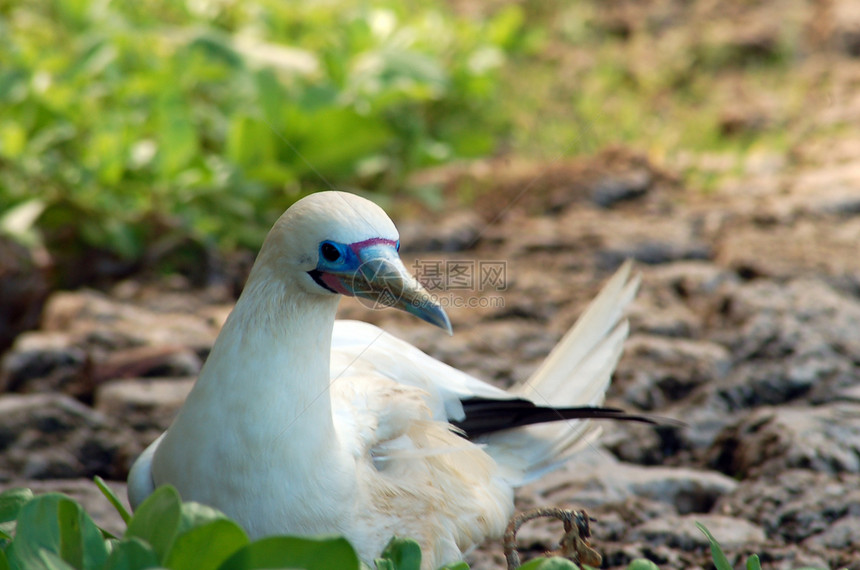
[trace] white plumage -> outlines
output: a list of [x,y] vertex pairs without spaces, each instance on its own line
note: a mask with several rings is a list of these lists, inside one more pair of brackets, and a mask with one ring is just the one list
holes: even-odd
[[513,511],[513,489],[564,462],[595,433],[589,420],[569,420],[505,429],[495,426],[470,439],[451,427],[454,421],[468,432],[472,423],[466,412],[499,401],[518,409],[523,398],[542,406],[600,406],[628,331],[621,312],[634,296],[638,281],[629,279],[629,263],[621,268],[531,378],[507,392],[454,369],[372,325],[353,321],[334,321],[340,293],[373,297],[394,292],[398,307],[445,328],[450,326],[442,310],[407,272],[397,256],[398,236],[394,225],[380,208],[356,195],[325,191],[299,201],[278,220],[267,238],[236,307],[223,327],[195,386],[171,427],[138,458],[129,477],[129,499],[135,507],[160,484],[173,484],[184,498],[217,507],[240,523],[253,538],[274,534],[343,534],[369,564],[393,535],[415,537],[423,547],[425,569],[455,560],[486,537],[500,535]]

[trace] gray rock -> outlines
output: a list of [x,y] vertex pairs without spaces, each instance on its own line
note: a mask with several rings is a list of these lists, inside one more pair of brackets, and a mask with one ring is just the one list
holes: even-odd
[[597,180],[592,187],[590,197],[591,201],[603,208],[611,208],[619,202],[631,200],[644,196],[652,185],[654,178],[651,171],[643,168],[627,172],[620,175],[606,176]]
[[106,415],[115,418],[139,431],[152,429],[160,431],[167,429],[193,386],[195,380],[183,378],[163,379],[135,379],[112,381],[98,388],[95,398],[95,408]]
[[[45,301],[49,292],[48,267],[49,263],[46,252],[25,247],[7,235],[0,235],[0,355],[4,352],[21,332],[34,328],[38,325]],[[7,216],[13,212],[8,209],[4,214]]]
[[649,520],[634,528],[628,533],[627,539],[631,541],[645,541],[651,544],[663,545],[687,551],[707,548],[709,544],[707,537],[695,526],[697,522],[703,524],[719,542],[723,548],[729,549],[745,545],[762,544],[766,538],[762,528],[743,519],[711,514],[690,515],[662,517]]
[[59,391],[78,396],[89,392],[87,377],[88,353],[82,348],[73,344],[69,336],[63,333],[28,332],[20,335],[11,350],[7,352],[0,365],[0,392],[40,392]]
[[855,518],[860,517],[860,474],[843,474],[837,478],[828,474],[802,469],[793,469],[757,479],[744,481],[732,492],[721,497],[715,507],[714,512],[745,518],[762,526],[770,538],[793,544],[797,544],[814,535],[821,534],[837,521],[848,517]]
[[3,395],[0,401],[0,479],[24,478],[33,479],[87,477],[98,475],[106,478],[125,479],[130,462],[143,449],[131,429],[115,421],[67,396],[59,394],[33,394],[29,395]]
[[622,503],[633,496],[672,505],[679,513],[708,512],[720,496],[731,492],[737,487],[737,482],[719,473],[700,471],[688,468],[646,467],[619,462],[604,452],[588,450],[578,454],[574,461],[525,488],[537,494],[543,504],[564,504],[581,505],[587,508],[612,503]]
[[627,341],[623,358],[619,365],[614,382],[618,393],[628,402],[642,409],[651,410],[662,408],[689,395],[698,386],[719,380],[727,374],[731,364],[730,354],[723,346],[705,341],[695,341],[647,335],[634,335]]
[[710,455],[710,462],[712,466],[736,477],[758,476],[777,473],[792,468],[805,468],[826,473],[860,473],[860,405],[849,403],[841,403],[811,408],[802,407],[761,408],[742,421],[724,431],[715,442]]
[[100,384],[105,381],[123,378],[172,376],[179,377],[192,377],[197,375],[202,367],[202,362],[200,358],[193,350],[179,346],[143,346],[115,351],[93,364],[92,375],[96,384]]
[[825,548],[843,550],[852,550],[856,551],[860,546],[860,518],[854,517],[845,517],[837,521],[823,532],[810,537],[804,541],[805,545],[821,548]]
[[222,324],[212,319],[185,313],[169,312],[163,313],[142,308],[130,303],[117,302],[103,294],[91,291],[55,293],[49,300],[45,308],[43,320],[43,331],[64,331],[75,339],[84,339],[89,347],[97,347],[107,351],[145,345],[154,346],[183,346],[198,352],[209,351]]

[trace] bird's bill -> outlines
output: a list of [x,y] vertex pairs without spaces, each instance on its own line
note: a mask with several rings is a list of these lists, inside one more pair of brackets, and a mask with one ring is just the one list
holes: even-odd
[[393,307],[407,312],[423,320],[439,327],[451,334],[452,330],[449,318],[440,304],[405,267],[394,247],[382,244],[364,246],[357,252],[361,263],[356,270],[337,275],[348,293],[362,299],[372,301],[374,308]]

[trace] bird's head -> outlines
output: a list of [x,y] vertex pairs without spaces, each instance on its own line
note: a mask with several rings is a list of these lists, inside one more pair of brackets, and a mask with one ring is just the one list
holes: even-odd
[[281,216],[267,237],[255,266],[255,272],[265,269],[271,272],[269,276],[283,279],[308,294],[323,296],[343,295],[359,297],[375,305],[395,307],[451,332],[450,321],[443,308],[409,272],[399,257],[399,235],[392,221],[380,207],[370,201],[353,194],[330,191],[312,194],[298,201]]

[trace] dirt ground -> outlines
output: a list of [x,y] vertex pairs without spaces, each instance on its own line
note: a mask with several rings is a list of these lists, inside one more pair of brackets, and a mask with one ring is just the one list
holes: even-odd
[[[447,186],[452,197],[464,184],[484,189],[473,204],[452,203],[433,213],[405,201],[394,206],[406,263],[427,283],[441,268],[474,278],[440,291],[456,332],[451,337],[403,313],[370,310],[351,300],[342,302],[341,317],[370,320],[462,370],[504,386],[529,376],[616,267],[627,258],[634,259],[643,283],[629,314],[631,334],[608,396],[608,404],[683,421],[684,427],[607,424],[600,439],[565,468],[519,491],[518,509],[550,505],[585,508],[593,518],[593,545],[603,556],[603,568],[622,568],[633,558],[646,556],[663,568],[709,568],[710,553],[695,521],[711,529],[736,567],[757,552],[765,568],[860,568],[860,159],[860,131],[844,127],[860,121],[860,43],[838,19],[836,28],[807,30],[835,48],[827,60],[833,100],[809,109],[809,123],[839,125],[830,137],[813,136],[780,153],[750,153],[741,166],[726,166],[717,188],[704,192],[684,184],[680,164],[660,161],[627,147],[608,148],[587,158],[537,162],[499,159],[422,174]],[[53,292],[35,330],[19,334],[3,359],[0,379],[0,487],[24,485],[40,490],[62,490],[80,498],[109,529],[120,524],[88,479],[99,474],[121,487],[133,458],[167,425],[199,370],[229,309],[248,264],[232,263],[205,287],[193,289],[185,278],[131,279],[102,291]],[[520,532],[521,551],[529,556],[551,549],[560,535],[557,526],[533,522]],[[469,556],[475,569],[502,568],[501,545],[492,541]],[[820,2],[820,9],[851,11],[852,3]],[[738,121],[742,129],[753,108],[742,106]],[[696,158],[721,168],[720,156]]]

